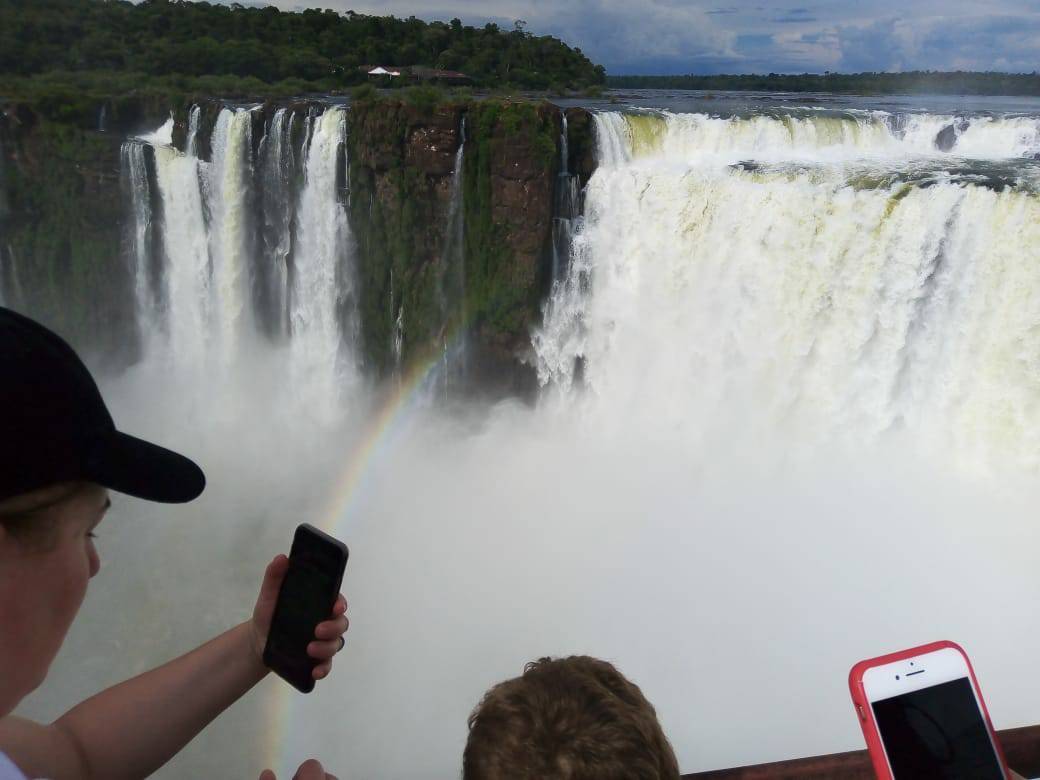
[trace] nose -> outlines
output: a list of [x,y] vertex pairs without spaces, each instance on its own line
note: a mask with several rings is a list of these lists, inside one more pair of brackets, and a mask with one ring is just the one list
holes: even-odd
[[100,571],[100,557],[92,541],[88,551],[89,575],[92,578]]

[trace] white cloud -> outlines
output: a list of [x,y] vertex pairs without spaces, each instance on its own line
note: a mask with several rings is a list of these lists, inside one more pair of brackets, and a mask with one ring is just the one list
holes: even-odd
[[[989,69],[1024,71],[1040,69],[1040,15],[1036,3],[1025,0],[990,0],[983,15],[976,0],[831,0],[825,4],[808,0],[570,0],[487,0],[477,6],[467,0],[326,0],[306,5],[369,13],[447,20],[457,16],[468,24],[482,25],[490,20],[508,28],[516,18],[526,20],[531,33],[555,35],[606,66],[609,72],[789,72],[834,70]],[[273,4],[286,9],[298,7],[301,0],[273,0]]]

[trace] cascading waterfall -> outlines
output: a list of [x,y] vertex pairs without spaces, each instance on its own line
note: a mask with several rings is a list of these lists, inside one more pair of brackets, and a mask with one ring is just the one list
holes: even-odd
[[250,283],[247,266],[250,251],[249,198],[251,181],[251,113],[244,109],[233,110],[225,108],[219,113],[212,139],[212,162],[204,168],[204,190],[208,212],[211,216],[212,228],[209,234],[213,284],[216,290],[215,328],[223,358],[223,365],[231,365],[238,356],[242,337],[249,325],[250,311],[246,304]]
[[633,157],[662,156],[687,160],[731,162],[747,159],[768,162],[802,159],[826,162],[867,159],[942,155],[978,159],[994,159],[1020,157],[1040,152],[1040,120],[1035,117],[1000,117],[982,116],[967,118],[928,114],[893,114],[877,111],[857,111],[837,115],[820,113],[721,117],[704,114],[674,114],[666,112],[646,112],[634,114],[609,113],[597,114],[595,124],[598,137],[601,163],[613,167]]
[[306,149],[305,178],[298,209],[296,245],[293,255],[290,303],[291,352],[295,386],[312,392],[314,403],[330,412],[334,411],[344,382],[351,368],[341,351],[341,324],[338,314],[338,301],[350,294],[350,272],[341,270],[349,264],[350,231],[345,207],[337,195],[337,183],[345,174],[346,112],[341,107],[330,107],[319,116],[309,120],[309,136]]
[[280,107],[274,114],[262,140],[259,151],[260,198],[264,260],[258,271],[261,318],[274,338],[282,338],[288,333],[288,273],[292,244],[292,227],[296,197],[293,191],[293,175],[296,167],[291,140],[296,113]]
[[[1040,466],[1040,370],[1035,334],[1040,326],[1040,281],[1031,262],[1040,244],[1040,201],[1028,186],[995,188],[937,177],[922,187],[898,173],[920,156],[941,154],[918,140],[895,140],[887,124],[874,119],[829,121],[611,114],[596,116],[600,166],[586,189],[585,228],[574,241],[571,269],[546,306],[545,325],[534,337],[541,382],[570,394],[579,375],[603,405],[637,397],[640,386],[682,389],[664,394],[647,411],[647,425],[681,425],[696,437],[737,425],[795,432],[811,441],[862,444],[902,430],[933,452],[954,451],[959,459],[987,463],[1009,452],[1030,467]],[[1036,121],[981,119],[967,123],[953,149],[1011,157],[1027,154],[1035,141]],[[717,156],[796,157],[838,145],[842,138],[870,158],[881,149],[893,159],[865,162],[846,147],[817,165],[719,166]],[[941,128],[945,120],[932,118],[918,123]]]
[[[459,136],[460,142],[455,154],[446,224],[444,248],[442,256],[444,268],[440,281],[440,300],[442,320],[446,322],[452,319],[452,308],[461,323],[465,323],[466,287],[465,244],[465,212],[463,180],[465,167],[466,123],[464,115],[459,124]],[[465,324],[463,324],[456,343],[449,347],[446,332],[442,340],[442,355],[439,377],[444,396],[448,397],[453,381],[467,374],[467,337]],[[403,321],[399,315],[398,322],[403,326]]]
[[553,224],[551,284],[556,285],[565,269],[566,262],[570,255],[574,232],[582,211],[580,185],[578,177],[569,171],[568,121],[566,111],[560,110],[562,128],[560,141],[561,155],[560,169],[557,179]]
[[198,104],[192,106],[189,112],[188,128],[185,147],[186,153],[193,156],[197,155],[197,138],[202,109]]
[[[158,143],[155,147],[156,177],[164,213],[163,240],[167,262],[162,308],[166,319],[169,337],[169,350],[174,363],[180,366],[202,366],[208,362],[213,303],[210,277],[209,238],[200,185],[199,159],[191,155],[183,155],[170,146]],[[150,323],[148,312],[139,313],[139,322]]]
[[123,142],[121,149],[121,171],[124,187],[131,209],[131,220],[132,240],[131,255],[136,303],[136,307],[143,323],[154,323],[157,319],[155,292],[152,282],[152,259],[151,255],[153,219],[148,169],[145,153],[145,144],[137,140]]
[[[239,356],[259,335],[288,345],[289,394],[307,411],[326,418],[339,407],[340,389],[351,380],[354,321],[349,309],[352,291],[351,239],[344,200],[338,188],[346,176],[346,115],[342,107],[311,108],[301,149],[292,148],[297,112],[279,108],[269,117],[253,163],[252,129],[257,109],[224,107],[219,113],[210,135],[211,163],[197,158],[203,110],[194,105],[189,112],[189,133],[184,154],[171,145],[173,120],[156,133],[124,146],[123,165],[133,213],[131,260],[136,271],[139,319],[148,336],[163,335],[147,348],[166,353],[177,367],[231,375]],[[153,196],[161,209],[162,273],[147,273],[157,262],[150,254],[151,233],[158,229],[150,204]],[[154,147],[156,193],[150,194],[144,143]]]

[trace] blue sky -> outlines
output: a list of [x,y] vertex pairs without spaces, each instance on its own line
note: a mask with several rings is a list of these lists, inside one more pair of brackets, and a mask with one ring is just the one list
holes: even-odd
[[525,19],[531,32],[558,36],[606,66],[609,73],[697,73],[800,72],[937,69],[992,70],[1023,72],[1040,71],[1040,0],[920,0],[845,0],[776,2],[725,0],[488,0],[478,3],[461,0],[326,0],[317,4],[295,0],[271,0],[283,9],[314,7],[445,20],[457,16],[467,23],[482,24],[490,20],[511,27],[514,19]]

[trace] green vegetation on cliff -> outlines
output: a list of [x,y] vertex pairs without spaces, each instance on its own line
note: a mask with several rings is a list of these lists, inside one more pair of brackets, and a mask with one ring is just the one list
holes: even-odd
[[538,226],[526,224],[525,209],[546,211],[551,221],[551,199],[557,166],[558,113],[546,111],[543,103],[485,101],[471,105],[468,116],[471,140],[464,175],[466,300],[467,317],[479,331],[483,341],[504,350],[517,348],[517,335],[525,336],[536,315],[546,282],[543,260],[550,222]]
[[608,86],[615,88],[715,90],[724,91],[813,92],[868,94],[955,94],[978,95],[1040,95],[1040,75],[987,72],[949,72],[913,71],[900,73],[869,72],[853,74],[826,73],[820,74],[683,75],[665,76],[612,76],[607,79]]
[[437,96],[416,91],[392,99],[363,92],[355,96],[348,131],[351,226],[356,243],[361,337],[366,365],[377,376],[429,359],[464,334],[472,351],[470,369],[499,386],[526,382],[516,357],[527,347],[530,328],[538,322],[541,301],[547,287],[554,188],[559,165],[560,111],[552,104],[490,99],[479,101],[444,99],[430,106]]
[[107,362],[123,364],[133,359],[133,294],[128,266],[121,262],[122,224],[119,191],[119,139],[57,123],[47,122],[24,110],[18,114],[0,118],[0,187],[5,191],[0,216],[0,234],[4,239],[0,252],[0,286],[7,294],[9,303],[31,312],[66,335],[75,345]]
[[[327,90],[355,84],[366,79],[359,66],[371,64],[420,65],[466,72],[477,85],[545,89],[552,85],[581,88],[604,81],[604,71],[579,51],[552,37],[531,35],[518,21],[514,29],[504,30],[492,22],[479,29],[459,22],[427,22],[411,17],[404,19],[309,9],[301,12],[284,12],[277,9],[166,0],[148,0],[135,4],[121,0],[0,0],[0,74],[27,77],[53,72],[133,73],[136,89],[208,90],[194,80],[202,77],[221,78],[209,92],[222,92],[220,85],[266,97],[272,84],[276,95],[288,87]],[[9,97],[10,81],[5,78],[0,97]],[[256,83],[238,84],[235,79],[249,79]],[[30,80],[19,85],[22,90],[36,82]]]

